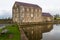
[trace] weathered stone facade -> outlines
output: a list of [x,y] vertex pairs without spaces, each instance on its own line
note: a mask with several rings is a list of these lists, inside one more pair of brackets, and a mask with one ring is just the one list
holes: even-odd
[[49,13],[42,13],[43,18],[43,22],[53,22],[53,16]]
[[38,22],[42,22],[42,8],[37,5],[33,4],[26,3],[20,2],[15,2],[15,5],[14,3],[12,11],[13,13],[12,14],[13,18],[13,22],[22,23],[27,23],[30,22],[28,23],[35,22],[33,23]]

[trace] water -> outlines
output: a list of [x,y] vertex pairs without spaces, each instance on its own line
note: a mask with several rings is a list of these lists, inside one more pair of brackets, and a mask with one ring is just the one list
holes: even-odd
[[53,25],[53,29],[49,32],[45,33],[43,33],[43,39],[41,40],[60,40],[60,25]]
[[32,25],[28,26],[30,25],[26,26],[21,26],[25,34],[29,40],[60,40],[60,25],[57,25],[49,24],[47,25]]
[[7,24],[0,24],[0,29],[2,29],[6,27],[5,25]]

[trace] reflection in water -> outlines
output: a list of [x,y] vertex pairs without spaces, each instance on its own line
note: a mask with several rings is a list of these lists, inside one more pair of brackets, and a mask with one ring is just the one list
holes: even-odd
[[49,32],[45,33],[43,33],[43,37],[42,40],[60,40],[60,24],[58,25],[53,25],[53,29]]
[[24,32],[29,40],[41,40],[42,39],[42,35],[43,33],[51,31],[51,30],[53,27],[53,25],[51,24],[47,25],[35,25],[23,26],[22,28]]

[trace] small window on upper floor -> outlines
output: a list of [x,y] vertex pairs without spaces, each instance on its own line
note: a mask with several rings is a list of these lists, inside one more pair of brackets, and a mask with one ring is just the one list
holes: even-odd
[[15,13],[15,9],[13,9],[13,13]]
[[17,6],[15,3],[15,8]]
[[17,7],[16,11],[18,12],[19,10]]
[[25,9],[22,5],[20,8],[20,12],[24,12]]
[[37,12],[37,9],[35,9],[35,12]]
[[24,7],[23,6],[22,11],[24,11]]
[[40,9],[38,9],[39,11],[40,13]]
[[31,8],[31,12],[33,12],[33,8]]
[[29,11],[29,8],[27,8],[27,11]]

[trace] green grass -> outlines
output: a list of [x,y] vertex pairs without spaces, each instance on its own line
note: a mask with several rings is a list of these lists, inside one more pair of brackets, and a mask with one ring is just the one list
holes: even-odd
[[[0,35],[0,40],[20,40],[20,33],[17,25],[8,25],[7,27],[6,25],[6,29],[9,31],[5,34]],[[9,35],[12,34],[12,38],[9,38]]]

